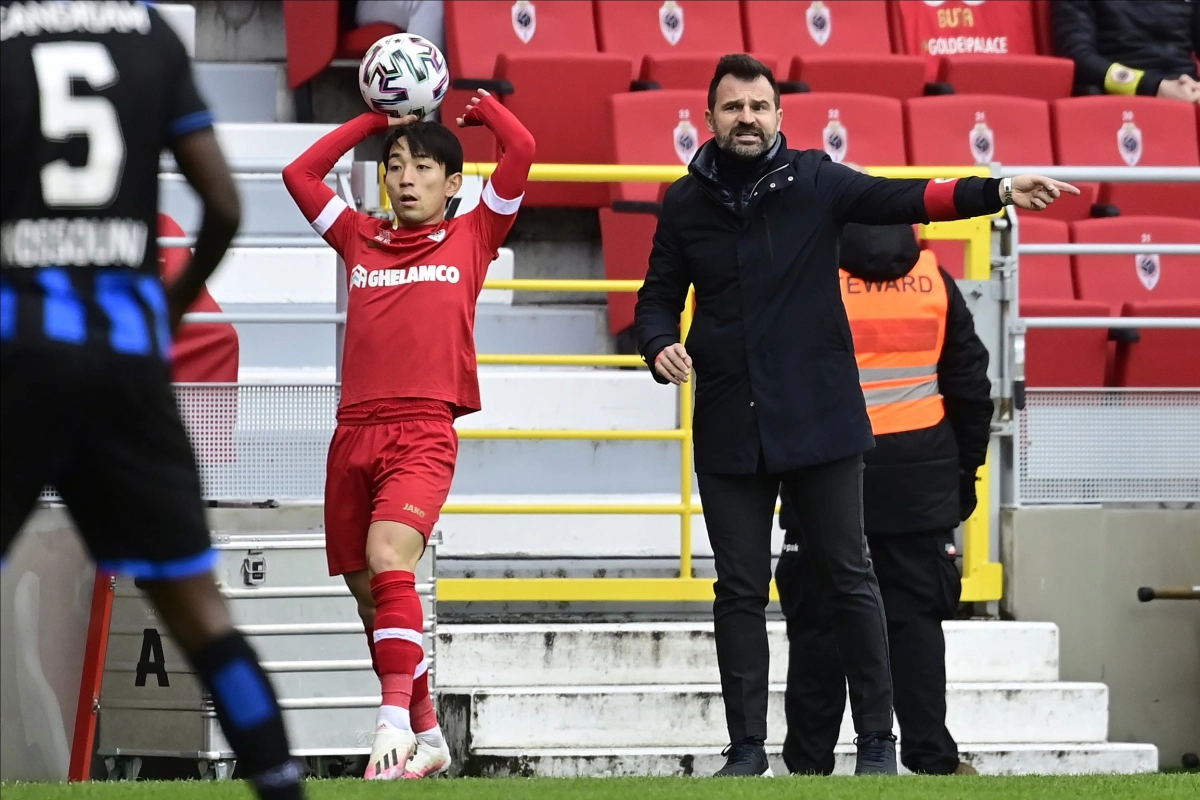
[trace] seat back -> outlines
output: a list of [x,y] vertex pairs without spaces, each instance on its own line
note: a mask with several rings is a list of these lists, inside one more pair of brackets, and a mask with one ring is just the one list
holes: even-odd
[[891,0],[890,7],[893,23],[893,39],[897,52],[926,56],[927,62],[926,80],[937,81],[940,59],[973,53],[1003,55],[1011,54],[1036,55],[1038,51],[1032,0],[1005,0],[1001,2],[967,2],[956,0],[932,3],[921,0]]
[[1046,102],[1027,98],[992,95],[948,95],[905,100],[905,121],[911,162],[916,165],[944,166],[967,165],[985,165],[995,162],[1031,164],[1051,164],[1052,158],[1050,116]]
[[[1057,300],[1074,300],[1076,296],[1073,279],[1070,255],[1029,255],[1019,257],[1019,291],[1022,304],[1028,299]],[[1019,219],[1019,243],[1064,244],[1070,242],[1068,224],[1064,221],[1034,216],[1029,213],[1021,213]]]
[[902,106],[900,100],[870,95],[842,93],[785,94],[781,99],[783,114],[781,126],[791,148],[824,150],[834,161],[855,163],[865,166],[898,166],[907,164],[906,151],[902,133]]
[[[1118,346],[1115,368],[1117,385],[1131,387],[1179,387],[1200,388],[1200,329],[1152,329],[1144,328],[1139,330],[1139,341]],[[1171,317],[1200,318],[1200,298],[1189,301],[1148,301],[1123,304],[1122,317]]]
[[886,4],[883,0],[827,0],[823,2],[796,2],[792,0],[744,0],[741,5],[747,47],[750,51],[774,54],[784,66],[795,56],[863,54],[888,54],[892,52]]
[[[706,95],[705,90],[662,90],[664,91],[619,93],[611,96],[613,164],[688,164],[700,145],[712,137],[705,123]],[[613,185],[613,200],[633,200],[653,202],[659,199],[663,185],[649,182],[626,182]]]
[[[1106,329],[1089,328],[1067,329],[1035,329],[1028,330],[1026,337],[1025,373],[1027,386],[1069,388],[1106,386],[1110,348]],[[1103,303],[1062,299],[1021,299],[1021,315],[1025,317],[1102,317],[1110,315],[1108,306]]]
[[1145,245],[1145,252],[1137,255],[1076,255],[1072,257],[1075,284],[1081,299],[1105,302],[1116,312],[1126,303],[1156,300],[1200,300],[1200,256],[1161,255],[1155,253],[1155,244],[1200,242],[1200,221],[1180,218],[1146,217],[1118,217],[1077,221],[1070,224],[1071,240],[1078,243],[1125,243]]
[[446,0],[444,9],[447,62],[455,78],[492,78],[497,57],[501,52],[534,53],[598,52],[591,4],[561,0],[539,0],[535,3],[486,0]]
[[745,51],[740,12],[736,0],[665,0],[596,0],[595,15],[599,46],[603,52],[622,54],[631,58],[636,79],[646,55],[685,52],[713,54],[713,69],[720,55]]
[[[1187,104],[1172,100],[1144,97],[1104,96],[1062,99],[1052,103],[1052,120],[1057,163],[1062,165],[1103,166],[1200,166],[1200,148],[1197,143],[1197,124],[1194,110]],[[1101,188],[1100,202],[1118,206],[1123,215],[1176,215],[1200,217],[1200,186],[1193,184],[1112,183]]]
[[1188,104],[1157,98],[1113,95],[1059,99],[1051,103],[1055,153],[1058,164],[1076,166],[1200,166],[1200,151],[1197,143],[1195,110]]
[[295,89],[307,82],[329,66],[334,57],[339,37],[339,12],[337,0],[283,0],[282,7],[284,21],[288,82],[290,88]]

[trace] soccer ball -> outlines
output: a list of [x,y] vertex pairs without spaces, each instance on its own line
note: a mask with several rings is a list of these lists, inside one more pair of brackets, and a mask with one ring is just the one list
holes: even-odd
[[382,38],[369,48],[360,63],[359,78],[361,96],[371,109],[395,117],[401,117],[411,114],[424,118],[439,107],[449,87],[449,74],[443,54],[427,39],[413,34],[401,33]]

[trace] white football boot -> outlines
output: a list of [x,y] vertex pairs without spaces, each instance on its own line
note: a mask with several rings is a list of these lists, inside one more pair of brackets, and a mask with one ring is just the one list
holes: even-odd
[[405,777],[405,770],[416,748],[416,738],[411,730],[397,728],[381,721],[376,727],[370,759],[363,777],[368,780],[395,780]]
[[406,766],[403,777],[407,779],[416,779],[430,777],[446,772],[451,765],[451,756],[444,738],[439,738],[436,744],[417,736],[415,753]]

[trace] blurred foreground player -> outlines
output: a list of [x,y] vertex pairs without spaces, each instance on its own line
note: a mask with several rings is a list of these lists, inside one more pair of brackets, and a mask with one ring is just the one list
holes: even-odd
[[[423,647],[424,616],[415,585],[415,571],[449,491],[458,454],[454,418],[481,409],[473,333],[476,303],[488,268],[515,219],[534,154],[534,139],[512,114],[482,90],[457,120],[460,127],[483,124],[493,131],[504,152],[475,209],[460,218],[446,219],[447,202],[462,186],[463,150],[455,134],[438,123],[366,112],[321,139],[284,170],[284,183],[313,228],[341,255],[348,269],[349,293],[338,424],[330,446],[325,494],[325,531],[330,574],[343,576],[358,604],[383,692],[366,779],[420,778],[445,771],[451,763],[429,691]],[[327,173],[353,146],[391,126],[381,154],[387,166],[385,185],[396,218],[393,224],[353,210],[323,182]]]
[[[172,330],[220,261],[239,225],[239,198],[212,129],[212,117],[197,93],[184,46],[156,12],[140,2],[1,3],[0,8],[0,128],[4,133],[0,151],[0,349],[2,544],[6,554],[46,484],[57,487],[98,566],[135,576],[212,695],[218,718],[243,770],[263,800],[302,800],[302,768],[292,759],[276,697],[251,648],[235,629],[211,572],[217,558],[210,543],[195,460],[169,385]],[[168,147],[204,205],[204,216],[191,263],[165,291],[160,279],[156,238],[159,157]]]

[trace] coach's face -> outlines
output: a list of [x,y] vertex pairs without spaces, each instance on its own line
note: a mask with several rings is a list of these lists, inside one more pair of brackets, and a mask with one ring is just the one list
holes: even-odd
[[760,76],[752,81],[741,80],[732,75],[727,75],[718,83],[714,108],[705,112],[706,121],[718,144],[725,151],[742,158],[751,159],[760,156],[774,145],[781,121],[782,111],[776,106],[773,89],[766,77]]
[[398,224],[407,227],[434,225],[443,221],[448,200],[462,187],[462,173],[447,176],[445,166],[432,158],[412,155],[407,139],[402,137],[392,147],[389,153],[385,183],[386,189]]

